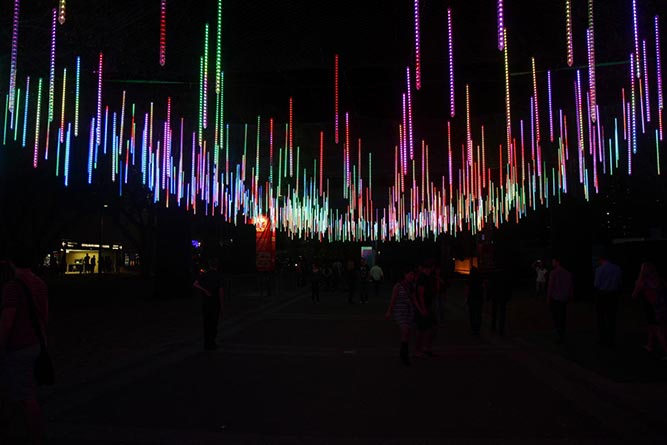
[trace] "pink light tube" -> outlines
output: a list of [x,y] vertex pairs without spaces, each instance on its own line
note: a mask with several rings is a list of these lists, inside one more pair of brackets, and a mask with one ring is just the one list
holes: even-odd
[[[274,122],[273,118],[270,118],[269,123],[269,130],[270,134],[269,139],[269,157],[270,169],[269,182],[273,184],[273,170],[274,136]],[[258,118],[258,128],[259,126],[259,116]]]
[[505,44],[503,53],[504,53],[505,84],[506,95],[505,100],[506,104],[506,121],[507,143],[508,151],[511,144],[512,137],[511,128],[511,112],[509,71],[508,52],[508,45],[507,38],[506,29],[504,29],[504,42]]
[[451,123],[449,120],[447,124],[448,148],[448,173],[449,187],[449,191],[450,203],[453,196],[453,187],[452,164],[452,155],[451,132]]
[[[289,99],[289,155],[290,177],[294,176],[293,175],[293,99],[291,96]],[[347,120],[347,115],[345,119]],[[297,174],[298,176],[298,171]]]
[[12,36],[11,61],[10,64],[10,83],[8,105],[9,111],[13,113],[14,112],[16,88],[17,66],[18,38],[19,22],[20,0],[14,0],[14,8]]
[[643,48],[643,63],[644,79],[644,83],[645,105],[646,121],[651,123],[650,100],[648,72],[648,71],[646,40],[642,40]]
[[636,137],[637,133],[636,116],[636,107],[635,84],[636,84],[634,75],[635,69],[635,55],[631,55],[631,129],[632,133],[631,137],[632,143],[632,153],[636,155],[637,149],[637,144]]
[[538,152],[540,149],[541,135],[540,131],[539,118],[538,93],[536,75],[535,61],[534,57],[531,58],[532,72],[533,81],[534,99],[535,125],[536,137],[536,141]]
[[467,162],[468,166],[472,166],[472,138],[471,134],[470,113],[469,85],[466,83],[466,136]]
[[335,124],[334,135],[335,143],[338,144],[339,142],[339,57],[337,53],[335,56],[334,78],[335,96],[335,102],[334,106],[335,108]]
[[[49,90],[48,115],[48,124],[52,123],[54,116],[55,87],[55,64],[56,42],[56,32],[57,14],[57,10],[54,8],[52,12],[51,46],[50,61]],[[47,145],[48,147],[48,140]]]
[[203,61],[203,80],[202,115],[202,124],[204,129],[208,129],[208,76],[209,54],[209,28],[208,23],[205,26],[204,54]]
[[400,133],[401,138],[400,149],[401,167],[402,175],[407,175],[407,158],[406,154],[407,148],[407,103],[406,95],[404,92],[402,95],[402,110],[403,122]]
[[571,0],[566,0],[566,29],[567,51],[567,63],[570,68],[573,64],[573,48],[572,25],[572,19]]
[[415,86],[417,90],[421,90],[421,79],[420,48],[420,40],[419,17],[419,0],[414,0],[414,11],[415,33]]
[[414,145],[413,130],[412,109],[411,86],[410,75],[410,71],[409,67],[406,67],[407,83],[407,101],[408,125],[407,130],[409,149],[410,160],[414,159]]
[[503,51],[505,47],[504,12],[503,4],[503,0],[497,0],[497,19],[498,41],[498,50]]
[[167,0],[161,0],[160,13],[160,35],[159,58],[159,62],[161,66],[164,66],[166,62],[166,8]]
[[[663,96],[662,84],[661,61],[660,45],[659,26],[659,18],[657,14],[654,18],[655,33],[656,47],[656,71],[657,79],[658,101],[658,106],[661,111],[664,107]],[[662,129],[660,139],[662,140]]]
[[550,138],[550,142],[554,142],[554,134],[553,117],[552,94],[551,72],[549,69],[547,72],[548,95],[549,115]]
[[640,51],[638,30],[637,11],[637,7],[636,0],[632,0],[633,25],[634,36],[635,50],[634,56],[636,61],[636,75],[639,79],[641,75],[641,70],[639,62],[640,58]]
[[[596,83],[595,64],[594,41],[594,34],[591,27],[587,31],[588,54],[589,76],[590,106],[589,105],[590,116],[593,123],[596,123]],[[588,1],[592,3],[592,0]]]
[[[101,142],[101,119],[102,97],[102,87],[103,65],[103,54],[101,51],[99,55],[98,70],[98,77],[97,100],[97,113],[96,124],[97,128],[96,133],[96,145],[99,146]],[[152,143],[152,136],[151,141]]]
[[447,12],[448,16],[448,47],[449,69],[449,78],[450,100],[450,116],[454,118],[455,112],[455,102],[454,79],[454,74],[453,51],[453,38],[452,21],[451,8],[448,8]]

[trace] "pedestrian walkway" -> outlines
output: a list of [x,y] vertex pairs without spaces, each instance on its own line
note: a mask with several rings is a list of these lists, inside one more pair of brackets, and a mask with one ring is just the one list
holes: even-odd
[[[569,342],[561,350],[550,342],[550,325],[538,302],[519,292],[510,304],[506,337],[491,335],[486,318],[481,339],[470,337],[460,283],[452,284],[445,321],[435,341],[437,358],[414,359],[411,367],[402,366],[398,358],[398,331],[393,322],[384,320],[389,290],[367,304],[348,304],[345,291],[323,291],[321,304],[311,302],[306,287],[279,293],[268,302],[263,298],[231,315],[225,320],[220,351],[204,352],[197,337],[194,311],[189,338],[173,327],[171,313],[151,329],[173,332],[147,349],[140,360],[132,350],[133,360],[111,373],[101,373],[87,382],[50,389],[44,402],[51,444],[205,444],[416,443],[659,443],[667,437],[662,414],[667,390],[664,377],[648,381],[617,381],[569,357]],[[587,305],[572,307],[571,342],[592,350],[583,340],[593,330],[582,326]],[[119,344],[112,337],[92,336],[90,349]],[[166,311],[196,307],[192,301],[161,309]],[[656,361],[656,370],[667,370]],[[130,336],[143,332],[137,327]]]

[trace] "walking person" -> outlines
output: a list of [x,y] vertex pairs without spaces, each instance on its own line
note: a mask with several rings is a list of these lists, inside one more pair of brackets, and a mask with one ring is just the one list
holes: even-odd
[[37,397],[37,382],[35,376],[35,363],[42,350],[47,344],[48,306],[48,292],[46,284],[30,268],[32,259],[27,249],[17,247],[8,257],[14,270],[14,278],[6,283],[2,290],[2,310],[0,314],[0,349],[5,355],[5,370],[9,400],[18,412],[22,412],[31,444],[43,444],[45,439],[44,425],[40,406]]
[[535,271],[536,275],[535,288],[535,295],[536,299],[544,298],[546,295],[546,290],[548,271],[541,260],[537,260],[532,266]]
[[322,274],[320,269],[317,263],[313,262],[312,266],[311,277],[311,301],[315,303],[319,304],[320,300],[320,290],[322,278]]
[[491,330],[496,333],[504,337],[507,305],[511,298],[512,292],[511,277],[509,277],[507,272],[501,269],[497,269],[492,273],[488,288],[492,305],[492,317]]
[[571,273],[561,266],[560,259],[556,258],[552,259],[553,268],[549,276],[547,288],[547,299],[557,337],[558,343],[563,343],[565,339],[565,332],[567,304],[573,297],[573,285]]
[[413,269],[409,267],[404,267],[401,271],[399,281],[394,285],[389,306],[385,314],[387,320],[394,318],[400,330],[400,359],[405,366],[410,366],[409,351],[409,344],[411,333],[414,328],[414,310],[416,303],[414,283],[415,279],[415,273]]
[[595,269],[594,285],[596,296],[596,307],[599,335],[598,342],[599,346],[614,347],[616,325],[617,311],[619,299],[619,293],[621,282],[621,271],[620,267],[610,261],[604,253],[599,259],[599,266]]
[[370,277],[369,272],[369,268],[367,262],[365,258],[361,258],[358,276],[359,276],[359,289],[360,303],[364,304],[368,302],[368,284]]
[[351,259],[347,261],[346,272],[346,276],[348,296],[348,304],[354,304],[354,298],[356,289],[357,279],[357,271],[355,267],[355,261]]
[[649,262],[644,262],[641,266],[640,272],[633,291],[632,298],[641,298],[647,318],[647,343],[644,347],[649,353],[653,353],[655,349],[655,342],[657,341],[661,349],[661,356],[663,360],[667,360],[667,343],[666,339],[667,323],[667,287],[664,281],[660,277],[654,264]]
[[435,356],[432,350],[432,345],[436,331],[436,323],[434,306],[437,289],[437,284],[434,276],[435,262],[431,259],[426,259],[417,280],[417,287],[416,298],[418,311],[416,312],[417,334],[416,350],[415,357]]
[[443,275],[442,270],[440,266],[436,266],[434,272],[434,277],[436,282],[435,313],[436,317],[436,321],[439,326],[443,325],[445,320],[446,289],[447,284]]
[[379,296],[379,292],[381,284],[384,279],[383,271],[379,264],[376,262],[373,266],[369,271],[370,277],[373,283],[375,297],[378,298]]
[[470,274],[466,283],[465,292],[466,303],[469,310],[469,314],[471,333],[474,337],[480,337],[483,304],[485,296],[485,283],[482,276],[477,267],[471,267]]
[[83,263],[81,271],[81,273],[87,273],[89,272],[90,262],[90,258],[87,252],[83,260]]
[[211,258],[208,262],[208,269],[194,282],[193,286],[201,292],[202,296],[203,329],[204,341],[204,350],[215,350],[218,346],[216,341],[218,332],[218,324],[224,304],[224,284],[223,277],[220,271],[220,263],[218,258]]

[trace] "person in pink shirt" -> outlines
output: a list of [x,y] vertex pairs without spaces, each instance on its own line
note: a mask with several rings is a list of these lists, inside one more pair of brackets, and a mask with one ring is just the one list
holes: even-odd
[[41,444],[44,440],[44,429],[40,407],[37,398],[37,385],[34,375],[35,362],[40,352],[40,340],[30,316],[30,297],[33,302],[41,335],[46,339],[46,330],[48,322],[48,293],[46,283],[31,271],[31,257],[28,249],[19,246],[12,248],[9,258],[14,270],[14,279],[6,283],[2,290],[2,309],[0,313],[0,350],[5,354],[5,361],[8,395],[11,403],[24,412],[31,444]]
[[552,318],[559,343],[564,342],[567,304],[573,297],[573,285],[572,276],[570,272],[563,268],[559,259],[555,258],[552,260],[553,268],[549,276],[547,288],[547,299]]

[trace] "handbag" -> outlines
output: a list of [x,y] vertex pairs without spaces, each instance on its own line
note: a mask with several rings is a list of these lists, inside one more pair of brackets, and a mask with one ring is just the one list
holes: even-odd
[[33,298],[32,293],[27,285],[20,279],[15,280],[19,283],[24,290],[28,302],[29,314],[33,328],[39,339],[40,345],[40,351],[38,356],[35,361],[34,368],[34,376],[38,385],[43,386],[49,386],[54,384],[54,370],[52,361],[48,351],[44,335],[37,317],[37,312]]

